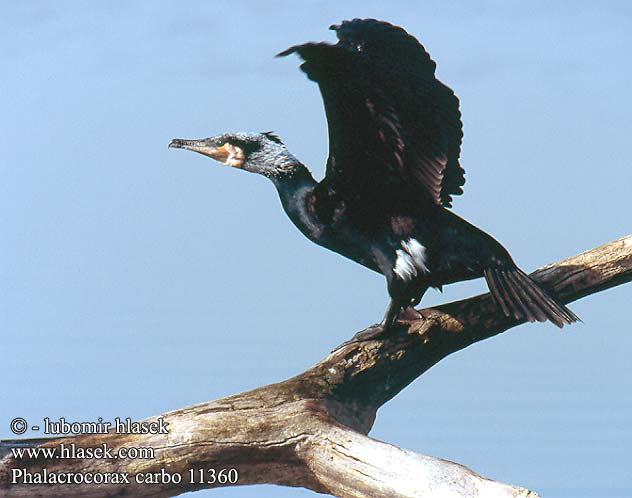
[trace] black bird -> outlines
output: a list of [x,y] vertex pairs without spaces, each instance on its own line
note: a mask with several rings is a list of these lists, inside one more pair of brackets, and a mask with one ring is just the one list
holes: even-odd
[[493,238],[450,211],[452,196],[461,194],[465,180],[459,157],[463,133],[458,100],[452,90],[435,78],[435,63],[419,42],[402,28],[374,19],[354,19],[332,27],[339,40],[337,44],[308,43],[291,47],[278,55],[298,54],[305,62],[300,66],[310,79],[318,83],[324,103],[329,128],[329,153],[325,178],[318,184],[304,165],[290,153],[280,139],[271,132],[226,134],[198,140],[173,139],[169,146],[198,152],[233,167],[265,175],[276,185],[284,209],[295,225],[312,241],[385,275],[391,300],[383,320],[367,337],[372,337],[390,328],[403,310],[418,304],[428,287],[440,288],[445,284],[484,276],[495,301],[505,315],[520,320],[553,322],[557,326],[577,321],[577,316],[518,268],[505,248]]

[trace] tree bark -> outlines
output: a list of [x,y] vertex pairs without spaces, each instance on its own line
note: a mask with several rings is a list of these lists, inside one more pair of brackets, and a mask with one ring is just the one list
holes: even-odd
[[[441,459],[420,455],[368,437],[378,408],[445,356],[479,341],[496,335],[521,323],[504,316],[487,294],[421,311],[422,319],[399,324],[388,336],[375,340],[345,344],[298,376],[250,391],[169,412],[143,422],[161,420],[167,424],[167,434],[132,434],[126,433],[82,434],[48,439],[4,441],[0,450],[0,497],[104,497],[127,496],[168,497],[189,491],[220,486],[265,483],[302,487],[344,498],[407,497],[538,497],[533,491],[484,478],[464,466]],[[632,235],[536,270],[531,276],[566,303],[632,280]],[[151,458],[51,458],[42,454],[16,457],[15,448],[68,448],[74,443],[76,448],[107,449],[115,456],[122,448],[150,448],[154,453]],[[73,481],[93,478],[125,481],[103,484],[32,484],[27,481],[44,477],[44,468],[51,475]]]

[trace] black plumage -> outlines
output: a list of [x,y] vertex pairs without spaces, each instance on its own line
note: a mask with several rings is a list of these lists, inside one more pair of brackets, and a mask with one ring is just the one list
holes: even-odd
[[278,55],[298,54],[304,61],[300,68],[320,87],[329,129],[329,154],[325,178],[318,184],[305,166],[290,153],[278,137],[270,132],[227,134],[200,140],[174,139],[169,146],[196,151],[235,167],[264,175],[275,183],[285,210],[296,226],[311,240],[386,276],[391,301],[379,330],[388,330],[402,309],[418,304],[427,288],[484,276],[494,299],[504,314],[517,320],[540,321],[549,320],[559,326],[578,320],[577,316],[516,266],[508,252],[495,239],[449,211],[453,196],[461,194],[465,179],[459,159],[463,133],[458,99],[452,90],[435,78],[435,64],[420,43],[401,28],[382,21],[354,19],[333,27],[339,40],[337,44],[308,43],[291,47]]

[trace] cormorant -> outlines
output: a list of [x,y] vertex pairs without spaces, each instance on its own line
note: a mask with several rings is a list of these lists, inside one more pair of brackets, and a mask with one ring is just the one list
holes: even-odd
[[550,321],[559,326],[579,320],[575,314],[518,268],[505,248],[493,238],[450,211],[452,196],[461,194],[465,180],[459,157],[463,133],[458,99],[451,89],[435,78],[435,63],[419,42],[401,27],[373,19],[356,19],[332,26],[339,40],[335,45],[325,43],[307,43],[291,47],[277,55],[298,54],[303,60],[301,68],[320,88],[328,121],[329,149],[325,178],[317,183],[306,167],[290,152],[279,138],[271,132],[226,134],[198,140],[173,139],[169,146],[198,152],[233,167],[264,175],[276,185],[284,209],[295,225],[312,241],[385,275],[391,300],[381,324],[366,337],[372,337],[389,329],[402,311],[418,304],[428,287],[440,288],[445,284],[484,276],[495,301],[505,315],[519,320]]

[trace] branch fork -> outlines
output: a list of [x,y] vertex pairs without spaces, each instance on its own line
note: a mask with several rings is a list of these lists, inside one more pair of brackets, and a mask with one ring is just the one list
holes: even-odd
[[[375,340],[345,344],[304,372],[290,379],[224,398],[179,409],[160,415],[168,425],[169,434],[89,434],[49,439],[4,441],[0,447],[0,497],[170,497],[189,491],[226,485],[270,483],[305,488],[343,498],[419,498],[424,497],[479,498],[537,498],[537,494],[524,488],[490,480],[459,464],[409,451],[368,436],[378,409],[419,376],[447,355],[518,325],[518,321],[504,316],[487,293],[478,296],[420,311],[422,319],[399,324],[393,333]],[[632,239],[630,235],[535,271],[531,276],[566,303],[632,280]],[[115,453],[122,447],[148,447],[154,449],[154,459],[46,459],[42,456],[18,460],[13,457],[11,448],[29,446],[37,448],[58,447],[62,443],[91,449],[105,444]],[[43,485],[12,483],[12,469],[27,469],[31,474],[41,473],[44,468],[50,473],[97,473],[116,472],[129,474],[130,484],[88,485]],[[212,470],[216,474],[222,470],[235,469],[239,476],[236,483],[190,480],[189,476]],[[162,471],[182,476],[181,482],[147,484],[135,482],[134,476],[158,473]]]

